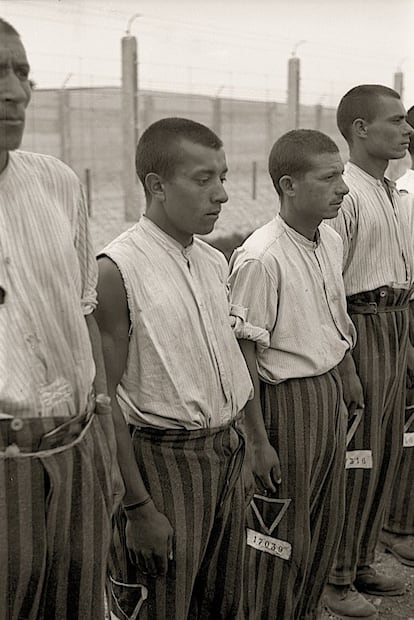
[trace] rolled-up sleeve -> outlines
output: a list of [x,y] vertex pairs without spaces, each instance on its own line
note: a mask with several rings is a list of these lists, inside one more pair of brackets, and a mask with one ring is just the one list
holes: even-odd
[[277,286],[263,263],[257,259],[240,259],[236,256],[232,262],[229,280],[231,303],[230,310],[234,332],[237,338],[255,341],[260,346],[267,349],[270,345],[270,335],[276,321],[278,300]]

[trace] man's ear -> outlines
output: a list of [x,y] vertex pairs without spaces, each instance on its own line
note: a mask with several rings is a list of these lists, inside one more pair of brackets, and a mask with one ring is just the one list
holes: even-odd
[[278,182],[280,187],[282,190],[283,194],[287,195],[288,196],[294,196],[295,194],[294,180],[293,179],[290,175],[285,175],[280,178]]
[[145,178],[145,186],[147,190],[151,197],[155,198],[160,201],[165,200],[165,194],[163,180],[158,174],[154,173],[148,173]]
[[367,130],[368,126],[367,122],[364,119],[358,118],[353,121],[352,126],[352,132],[354,136],[364,139],[367,135]]

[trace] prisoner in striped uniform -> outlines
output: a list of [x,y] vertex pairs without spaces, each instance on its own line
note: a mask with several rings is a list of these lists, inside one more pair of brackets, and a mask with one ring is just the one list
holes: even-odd
[[[21,142],[26,108],[30,99],[29,65],[19,35],[8,23],[0,21],[0,417],[0,617],[5,620],[28,618],[39,620],[94,620],[104,617],[105,570],[111,534],[111,514],[114,510],[116,465],[109,404],[102,401],[100,415],[95,414],[93,386],[95,375],[94,353],[98,352],[99,333],[91,314],[96,304],[97,267],[88,232],[87,211],[79,180],[65,164],[51,157],[16,150]],[[94,382],[98,390],[105,389],[103,362],[100,358],[99,373]]]
[[341,270],[342,243],[340,237],[321,219],[335,217],[348,190],[342,178],[343,165],[337,146],[328,136],[313,130],[294,130],[281,137],[272,148],[269,159],[269,171],[281,201],[280,213],[270,222],[253,233],[232,256],[230,277],[232,313],[236,318],[235,330],[252,376],[256,394],[246,407],[246,427],[253,454],[253,468],[259,488],[247,512],[247,548],[245,566],[245,618],[249,620],[294,620],[316,618],[320,598],[332,564],[343,522],[344,498],[345,441],[347,412],[342,395],[351,410],[363,407],[362,391],[350,353],[355,341],[355,330],[347,314]]
[[[402,563],[409,566],[414,566],[414,495],[413,490],[414,468],[414,376],[409,372],[407,378],[407,388],[406,407],[404,425],[404,442],[402,458],[396,474],[388,504],[383,528],[380,537],[381,545]],[[412,249],[414,253],[414,141],[411,137],[408,151],[410,168],[397,181],[397,188],[400,192],[402,204],[408,209],[408,216],[411,224],[410,228],[413,236]],[[414,303],[411,299],[409,308],[410,316],[410,325],[409,334],[410,342],[414,344]],[[414,106],[407,111],[407,121],[414,127]]]
[[409,315],[408,306],[413,284],[414,267],[411,234],[407,215],[394,184],[383,176],[389,159],[404,157],[413,128],[406,121],[406,114],[398,93],[382,85],[362,85],[354,88],[343,97],[337,111],[338,126],[350,146],[350,158],[344,177],[350,189],[337,218],[329,222],[341,236],[344,244],[344,263],[343,272],[349,312],[357,330],[358,338],[354,354],[355,364],[364,389],[365,413],[349,449],[371,451],[372,465],[370,469],[358,468],[348,470],[346,484],[346,518],[336,560],[330,576],[330,585],[327,589],[326,601],[330,610],[337,614],[353,618],[376,618],[376,609],[359,592],[377,595],[396,595],[404,592],[404,583],[394,576],[378,574],[372,566],[375,550],[402,450],[403,422],[407,362]]
[[120,463],[126,487],[125,501],[116,519],[108,585],[113,617],[171,620],[194,618],[241,619],[245,497],[243,479],[244,440],[240,415],[252,389],[249,373],[231,328],[227,290],[227,262],[222,254],[192,235],[211,232],[227,196],[223,186],[227,168],[221,140],[205,126],[186,119],[172,118],[156,122],[143,133],[137,148],[136,166],[147,197],[146,213],[137,224],[106,247],[100,261],[98,320],[102,333],[110,393],[117,402],[117,433]]

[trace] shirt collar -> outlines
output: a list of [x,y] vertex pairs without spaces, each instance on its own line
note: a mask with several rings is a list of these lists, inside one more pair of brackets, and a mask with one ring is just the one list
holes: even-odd
[[319,247],[320,243],[320,235],[319,228],[317,228],[315,236],[315,240],[310,240],[306,237],[288,225],[279,214],[275,217],[280,221],[282,226],[286,231],[289,235],[292,238],[307,249],[314,250]]
[[194,246],[194,237],[189,245],[185,247],[164,231],[143,213],[139,222],[141,227],[165,246],[169,252],[182,255],[187,259],[189,257]]

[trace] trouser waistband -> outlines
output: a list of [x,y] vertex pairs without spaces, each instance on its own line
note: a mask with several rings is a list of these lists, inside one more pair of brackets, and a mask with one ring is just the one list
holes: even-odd
[[347,308],[349,314],[374,314],[395,312],[407,310],[412,292],[412,289],[401,289],[384,286],[373,290],[361,292],[347,297]]
[[17,417],[0,419],[0,456],[9,457],[36,454],[47,451],[61,450],[77,441],[89,425],[94,414],[95,406],[95,397],[91,395],[88,399],[87,407],[84,412],[70,418],[62,416],[52,417],[21,418]]

